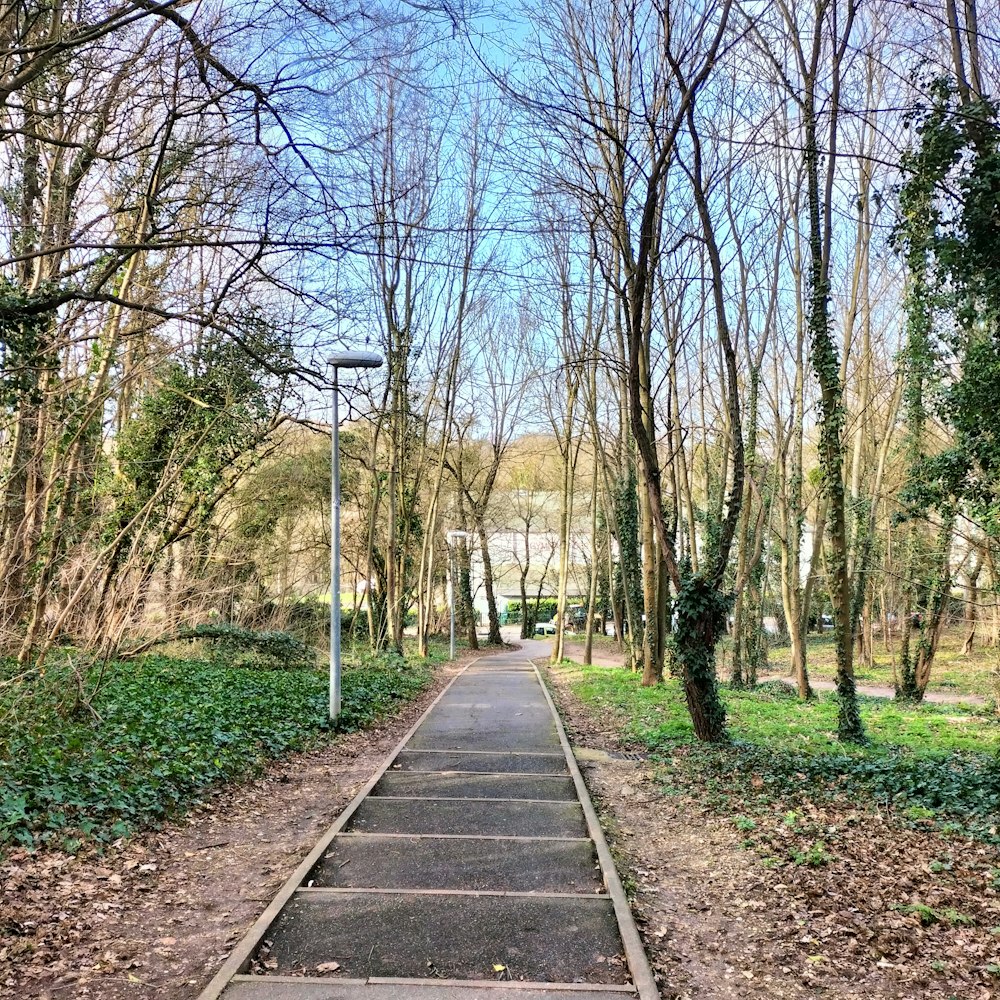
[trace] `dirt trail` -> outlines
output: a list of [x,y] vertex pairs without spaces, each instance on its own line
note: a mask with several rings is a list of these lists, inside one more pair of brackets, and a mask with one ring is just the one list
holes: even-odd
[[[924,696],[924,700],[931,703],[946,704],[953,704],[982,705],[986,704],[986,699],[978,695],[968,694],[963,695],[932,691],[927,691]],[[868,685],[857,685],[857,694],[869,697],[893,699],[896,694],[892,688]],[[820,679],[811,679],[810,683],[814,689],[822,691],[831,691],[836,690],[836,684],[831,681]],[[786,675],[772,674],[765,674],[760,677],[761,681],[777,681],[794,688],[794,681]]]

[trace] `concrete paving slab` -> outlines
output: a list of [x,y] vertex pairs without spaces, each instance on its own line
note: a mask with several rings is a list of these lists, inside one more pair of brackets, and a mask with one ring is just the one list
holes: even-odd
[[346,828],[346,832],[383,833],[445,834],[534,837],[584,837],[587,833],[582,807],[576,802],[547,802],[495,800],[391,799],[383,797],[369,797],[358,808]]
[[472,675],[482,672],[525,672],[534,675],[535,669],[528,660],[512,659],[510,654],[498,654],[494,656],[486,656],[478,659],[466,670],[466,675]]
[[392,766],[393,770],[494,772],[505,773],[568,774],[568,766],[565,757],[561,752],[544,754],[492,752],[417,751],[406,749],[398,755]]
[[388,837],[375,835],[339,836],[305,883],[316,887],[361,888],[430,889],[525,892],[575,892],[594,894],[602,891],[603,887],[592,844],[587,840],[565,841],[539,840],[535,841]]
[[538,677],[533,667],[512,667],[498,660],[494,661],[484,661],[482,666],[476,667],[466,670],[461,679],[465,680],[470,677],[481,677],[485,676],[496,677]]
[[538,682],[538,676],[533,668],[504,666],[498,665],[488,665],[482,668],[466,670],[458,679],[463,683],[467,683],[471,680],[478,680],[483,678],[504,679],[512,681],[531,680]]
[[345,977],[387,976],[424,978],[485,979],[495,976],[494,965],[503,964],[514,977],[535,981],[609,983],[629,982],[612,902],[602,897],[495,896],[358,892],[296,894],[269,931],[269,959],[278,961],[277,974],[315,970],[320,964],[337,961]]
[[538,678],[533,671],[505,671],[495,669],[476,672],[466,672],[458,678],[453,686],[453,690],[459,690],[484,685],[499,689],[506,688],[531,689],[531,687],[538,688],[539,684]]
[[521,720],[538,724],[548,723],[547,706],[541,702],[533,702],[526,699],[501,701],[491,696],[486,696],[493,699],[492,704],[469,698],[442,704],[434,716],[435,720],[459,721],[463,718],[474,721],[476,725],[488,728],[492,725],[505,724],[510,720]]
[[466,672],[458,680],[458,688],[469,687],[484,683],[492,686],[505,687],[528,687],[539,683],[537,676],[533,671],[510,671],[493,668],[476,672]]
[[548,708],[536,685],[534,690],[496,692],[485,687],[454,692],[449,698],[441,700],[438,707],[441,714],[446,714],[459,711],[474,711],[483,716],[504,716],[509,713],[531,711],[540,713]]
[[459,679],[462,685],[477,683],[484,680],[491,683],[518,684],[538,683],[538,678],[533,670],[511,670],[498,667],[488,668],[476,671],[466,671]]
[[502,698],[498,695],[489,695],[490,704],[486,704],[463,695],[452,704],[443,700],[433,714],[433,719],[452,716],[473,715],[484,721],[495,719],[505,720],[511,716],[524,717],[533,716],[543,718],[548,706],[540,701],[533,703],[529,701]]
[[507,671],[521,670],[532,674],[536,671],[528,658],[520,659],[513,657],[508,653],[497,653],[496,656],[482,656],[468,667],[467,674],[472,674],[488,670]]
[[502,701],[498,698],[493,698],[492,702],[475,701],[463,697],[463,699],[449,702],[442,702],[434,716],[435,719],[447,719],[467,717],[473,719],[478,723],[488,725],[492,722],[498,721],[505,722],[511,719],[543,723],[551,720],[551,713],[544,701],[530,701],[526,699]]
[[464,986],[440,984],[435,982],[387,984],[366,982],[346,983],[333,980],[304,979],[275,981],[277,977],[259,976],[236,978],[222,996],[222,1000],[626,1000],[635,995],[630,991],[610,991],[606,986],[592,990],[543,988],[508,987],[492,982],[487,985]]
[[547,706],[534,692],[505,692],[501,694],[485,689],[456,692],[447,700],[443,699],[435,715],[442,714],[446,715],[462,712],[473,712],[485,718],[505,717],[516,712],[541,714]]
[[548,708],[536,684],[534,690],[496,692],[485,687],[479,687],[455,692],[447,699],[442,698],[438,708],[441,715],[459,711],[474,711],[483,716],[504,716],[518,712],[543,712]]
[[[533,668],[516,654],[489,655],[455,679],[345,812],[316,845],[203,992],[201,1000],[637,1000],[657,1000],[658,993],[600,827],[546,692]],[[239,975],[262,946],[279,966],[266,976]],[[334,976],[318,974],[323,962],[340,963]],[[498,982],[496,965],[514,977],[514,982]],[[581,799],[567,797],[571,784]]]
[[[495,696],[487,690],[479,690],[455,692],[451,697],[441,699],[439,706],[442,710],[473,709],[479,712],[497,713],[497,706]],[[547,708],[544,699],[540,694],[536,697],[533,692],[517,693],[515,698],[506,698],[504,703],[519,711],[525,709],[533,709],[537,711]]]
[[442,698],[442,708],[454,702],[487,702],[494,707],[501,704],[517,704],[528,703],[543,707],[544,697],[536,681],[515,686],[506,685],[501,687],[492,684],[480,683],[470,684],[449,692],[447,698]]
[[499,709],[496,698],[488,692],[466,693],[458,693],[453,699],[443,700],[439,706],[443,715],[461,712],[473,712],[480,716],[487,718],[509,714],[518,716],[533,715],[543,716],[548,707],[542,698],[530,698],[526,695],[518,698],[505,700]]
[[484,678],[497,679],[504,679],[514,681],[531,680],[538,684],[538,677],[533,668],[523,667],[512,667],[496,664],[474,669],[467,670],[459,677],[459,681],[463,683]]
[[408,746],[413,749],[433,749],[522,750],[557,750],[560,745],[554,724],[551,719],[524,720],[506,717],[476,718],[468,712],[457,712],[453,714],[433,714],[424,721],[410,739]]
[[473,774],[451,773],[431,774],[396,771],[388,773],[379,780],[372,792],[376,796],[444,798],[484,798],[577,801],[575,786],[569,776],[539,776],[512,774]]

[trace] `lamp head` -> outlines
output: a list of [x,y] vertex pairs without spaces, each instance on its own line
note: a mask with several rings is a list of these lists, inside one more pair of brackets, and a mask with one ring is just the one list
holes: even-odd
[[337,368],[377,368],[382,366],[383,362],[382,356],[376,353],[360,351],[342,351],[330,355],[327,360],[328,365]]

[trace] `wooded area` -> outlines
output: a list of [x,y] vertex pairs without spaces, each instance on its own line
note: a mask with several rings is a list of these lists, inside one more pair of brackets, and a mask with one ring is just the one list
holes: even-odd
[[346,386],[352,413],[343,431],[346,570],[372,650],[399,650],[412,619],[420,653],[443,624],[447,529],[471,532],[458,546],[460,603],[470,606],[470,548],[482,562],[490,641],[500,641],[489,544],[496,531],[522,532],[526,559],[538,495],[559,496],[559,545],[552,555],[559,614],[553,659],[563,657],[571,540],[587,524],[587,634],[610,621],[646,685],[677,674],[699,739],[727,739],[714,652],[730,636],[729,683],[752,687],[766,662],[765,617],[780,622],[800,698],[811,697],[806,630],[828,615],[835,640],[840,739],[865,740],[855,694],[855,663],[872,664],[876,637],[891,647],[899,698],[922,699],[945,625],[964,622],[968,644],[1000,646],[999,453],[991,410],[1000,391],[997,67],[998,14],[973,2],[651,3],[593,0],[458,13],[447,5],[301,5],[290,0],[199,6],[138,1],[81,6],[25,2],[0,8],[2,163],[0,454],[0,652],[18,663],[5,685],[40,668],[63,646],[84,666],[134,654],[210,621],[268,630],[322,618],[323,572],[329,540],[328,351],[343,345],[382,351],[386,367]]
[[[477,647],[522,637],[521,672],[545,681],[594,795],[663,997],[945,1000],[995,995],[1000,971],[1000,268],[1000,7],[971,0],[465,0],[95,0],[0,0],[0,996],[99,996],[104,1000],[188,1000],[207,983],[295,865]],[[331,615],[331,401],[339,384],[343,711],[331,720],[326,655]],[[524,971],[501,956],[478,969],[506,994]],[[328,364],[343,351],[378,352],[385,364],[362,372]],[[501,815],[479,789],[534,787],[485,784],[448,810]],[[324,959],[289,973],[331,985],[346,970]],[[453,583],[461,654],[447,644]],[[427,960],[426,982],[441,990],[441,967]]]

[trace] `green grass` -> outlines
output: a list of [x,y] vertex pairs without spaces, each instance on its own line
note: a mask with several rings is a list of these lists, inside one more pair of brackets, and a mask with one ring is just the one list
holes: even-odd
[[[980,635],[971,653],[966,657],[962,651],[966,635],[966,628],[952,627],[944,630],[932,669],[928,690],[957,695],[969,694],[987,698],[996,698],[1000,660],[1000,649],[986,645],[984,637]],[[892,639],[889,650],[879,635],[874,637],[874,665],[870,667],[856,662],[856,677],[859,684],[893,688],[895,683],[893,668],[893,653],[898,661],[900,640],[897,634]],[[807,640],[807,659],[810,676],[816,679],[834,680],[836,671],[835,651],[831,632],[821,635],[810,635]],[[769,651],[769,671],[781,673],[789,671],[790,646],[773,646]]]
[[[256,771],[268,759],[315,744],[330,732],[326,670],[261,671],[151,655],[142,661],[112,664],[92,705],[97,715],[67,712],[73,682],[67,667],[52,666],[41,675],[0,689],[0,845],[55,843],[71,849],[86,841],[107,841],[160,821],[193,805],[207,787]],[[431,670],[394,657],[345,667],[342,686],[343,708],[337,728],[343,732],[363,728],[426,688]]]
[[[606,646],[620,651],[622,645],[616,637],[610,634],[601,635],[598,631],[593,634],[593,642],[594,646]],[[586,629],[577,631],[569,630],[565,633],[568,638],[575,642],[586,642]]]
[[846,746],[836,740],[837,703],[832,692],[801,704],[791,690],[775,681],[750,692],[722,688],[733,745],[719,749],[696,743],[680,685],[673,679],[658,687],[642,688],[638,675],[623,670],[573,665],[562,667],[573,690],[599,718],[613,720],[624,742],[685,762],[710,793],[748,800],[774,798],[807,787],[812,795],[860,794],[888,805],[911,820],[953,819],[988,836],[995,836],[1000,814],[1000,720],[985,709],[930,704],[902,706],[885,699],[861,698],[862,714],[871,743],[864,747]]
[[[446,635],[433,635],[428,636],[428,653],[426,662],[431,664],[448,662],[450,658],[450,638]],[[417,645],[417,638],[409,636],[404,636],[403,641],[404,656],[408,662],[418,658]],[[358,643],[348,648],[346,655],[353,653],[357,658],[367,656],[368,643]],[[458,650],[468,651],[468,643],[462,637],[457,637],[456,645]]]

